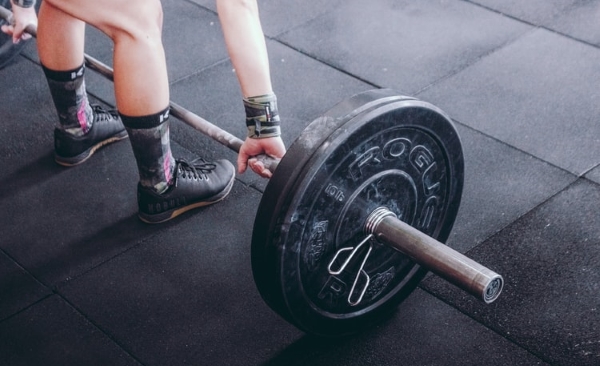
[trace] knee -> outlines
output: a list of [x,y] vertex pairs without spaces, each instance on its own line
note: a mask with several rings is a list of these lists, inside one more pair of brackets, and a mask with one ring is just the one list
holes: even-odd
[[109,36],[116,42],[125,37],[135,40],[142,41],[160,41],[162,36],[163,12],[160,0],[129,0],[125,2],[127,7],[123,17],[116,17],[121,21],[111,29]]

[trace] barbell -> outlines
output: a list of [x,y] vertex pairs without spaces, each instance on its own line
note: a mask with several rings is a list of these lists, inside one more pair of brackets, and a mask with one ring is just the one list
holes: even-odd
[[[276,313],[306,333],[327,336],[335,336],[351,334],[381,322],[414,290],[427,273],[431,271],[486,303],[496,301],[503,287],[503,277],[444,244],[454,224],[462,196],[464,164],[460,139],[451,119],[441,110],[430,103],[398,94],[390,89],[378,89],[360,93],[341,102],[311,123],[292,144],[280,162],[263,155],[260,160],[274,172],[267,185],[257,211],[253,229],[251,252],[253,277],[260,295]],[[243,141],[171,101],[171,115],[238,153]],[[85,54],[86,66],[112,80],[112,68]],[[0,6],[0,16],[10,22],[11,12]],[[35,37],[36,29],[27,29]]]

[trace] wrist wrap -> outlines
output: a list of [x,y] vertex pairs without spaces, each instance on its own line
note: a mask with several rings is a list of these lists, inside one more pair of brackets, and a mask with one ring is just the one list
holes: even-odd
[[277,99],[274,93],[259,96],[242,99],[243,100],[246,116],[246,125],[248,129],[248,137],[253,138],[260,138],[277,137],[281,135],[280,126],[280,120],[277,105]]

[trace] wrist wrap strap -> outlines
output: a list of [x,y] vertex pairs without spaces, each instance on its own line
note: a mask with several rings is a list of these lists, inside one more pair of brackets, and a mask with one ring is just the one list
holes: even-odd
[[277,105],[277,99],[274,93],[258,96],[243,99],[246,116],[246,125],[248,129],[248,137],[253,138],[257,138],[277,137],[281,135],[280,126],[280,120]]
[[12,0],[12,3],[17,6],[24,8],[28,8],[34,6],[36,2],[35,0]]

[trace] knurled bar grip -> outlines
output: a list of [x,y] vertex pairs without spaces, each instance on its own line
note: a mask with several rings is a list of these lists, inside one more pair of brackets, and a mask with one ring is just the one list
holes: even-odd
[[[192,112],[169,100],[170,114],[192,127],[225,146],[238,153],[243,143],[242,140],[231,134]],[[114,73],[112,68],[91,56],[84,54],[84,58],[86,66],[102,75],[110,81],[114,81]],[[274,172],[280,160],[263,154],[252,157],[263,163],[264,167],[273,172]],[[0,16],[8,22],[12,24],[12,12],[0,5]],[[37,30],[35,26],[27,26],[26,31],[33,36],[37,37]]]
[[447,246],[398,219],[395,214],[385,208],[378,208],[368,218],[365,226],[368,234],[373,234],[377,241],[390,246],[411,258],[417,263],[464,290],[487,303],[491,303],[499,296],[503,286],[503,280],[502,276]]

